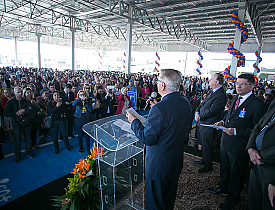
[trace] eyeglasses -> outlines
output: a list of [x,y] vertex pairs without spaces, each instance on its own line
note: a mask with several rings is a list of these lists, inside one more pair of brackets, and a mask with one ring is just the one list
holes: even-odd
[[79,94],[79,96],[85,96],[85,94]]
[[246,84],[248,83],[241,83],[237,82],[234,84],[243,86],[252,85],[250,83]]
[[87,89],[91,89],[88,87],[84,88]]

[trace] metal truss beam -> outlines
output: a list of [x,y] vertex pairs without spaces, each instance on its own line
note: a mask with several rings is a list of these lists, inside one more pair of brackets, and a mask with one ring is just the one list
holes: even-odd
[[[26,0],[24,4],[17,5],[14,9],[10,10],[6,13],[3,13],[3,16],[0,16],[0,25],[1,23],[1,19],[6,16],[11,18],[10,23],[6,18],[5,24],[2,24],[2,27],[9,27],[10,24],[18,22],[19,30],[23,30],[26,26],[28,27],[27,32],[34,33],[37,24],[41,24],[41,34],[44,35],[51,36],[58,35],[63,38],[65,33],[69,33],[65,30],[60,28],[59,26],[68,28],[74,28],[78,31],[87,32],[93,34],[101,35],[107,37],[121,40],[126,41],[126,29],[122,29],[118,27],[114,27],[107,25],[101,25],[91,21],[63,14],[52,9],[44,6],[39,5],[36,0],[34,2]],[[153,43],[157,44],[156,41],[146,37],[133,31],[133,35],[138,38],[133,40],[133,44],[142,44],[149,45]],[[13,10],[23,7],[26,12],[24,16],[18,14]],[[159,44],[161,50],[168,49],[164,44]],[[42,15],[46,15],[50,18],[46,19],[45,18],[41,19]],[[35,20],[36,24],[32,24]],[[29,7],[29,10],[25,9]],[[143,39],[143,42],[139,41]]]
[[[175,24],[172,20],[167,19],[166,17],[160,16],[155,16],[149,15],[147,11],[139,8],[134,5],[132,5],[128,2],[124,2],[123,0],[109,0],[109,8],[110,12],[118,12],[118,14],[124,17],[133,17],[134,21],[140,24],[154,29],[167,34],[178,39],[180,39],[187,43],[203,49],[208,51],[209,47],[207,43],[201,40],[196,37],[189,31],[179,24]],[[131,15],[128,11],[132,11]]]
[[262,34],[260,22],[260,18],[258,14],[257,7],[256,9],[256,4],[248,3],[248,6],[246,12],[246,16],[251,26],[252,30],[256,37],[256,41],[257,41],[259,47],[262,47]]

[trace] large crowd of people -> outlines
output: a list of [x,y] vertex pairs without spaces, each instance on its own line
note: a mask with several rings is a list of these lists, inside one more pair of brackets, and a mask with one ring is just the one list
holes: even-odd
[[[172,101],[173,92],[178,92],[188,100],[181,102],[186,108],[185,112],[189,112],[198,123],[197,130],[198,147],[202,152],[202,159],[194,162],[204,166],[198,172],[206,173],[212,170],[212,158],[215,147],[221,152],[221,179],[217,186],[207,190],[215,194],[220,193],[229,194],[225,203],[220,205],[218,209],[232,209],[238,202],[248,165],[249,157],[254,164],[252,177],[253,183],[256,187],[250,189],[250,200],[258,199],[266,209],[271,209],[267,195],[267,186],[274,194],[274,182],[266,183],[260,175],[261,171],[260,165],[268,166],[274,164],[274,155],[270,154],[270,147],[275,147],[272,135],[267,129],[265,136],[268,140],[258,139],[259,133],[273,122],[274,116],[271,123],[269,117],[274,115],[275,87],[273,82],[259,80],[256,84],[252,75],[248,74],[241,74],[235,84],[225,81],[222,74],[215,74],[210,78],[203,78],[195,76],[184,77],[176,72],[170,75],[169,71],[160,71],[164,74],[124,73],[118,72],[84,71],[62,71],[47,69],[2,67],[0,71],[0,79],[1,119],[0,123],[2,139],[4,131],[9,134],[10,143],[14,144],[15,162],[19,163],[21,159],[21,136],[26,141],[26,153],[30,158],[34,158],[33,149],[38,149],[40,144],[46,143],[45,137],[52,137],[55,154],[59,154],[59,147],[58,138],[63,139],[66,148],[70,151],[74,151],[74,146],[71,146],[69,137],[74,138],[78,135],[79,152],[83,153],[83,137],[86,142],[87,153],[90,154],[91,141],[87,134],[83,133],[82,126],[89,122],[121,113],[126,114],[128,109],[133,105],[126,91],[132,91],[137,93],[137,100],[135,105],[138,112],[144,110],[147,102],[153,92],[158,93],[157,99],[150,102],[161,100],[163,105],[152,106],[150,114],[152,118],[151,124],[161,124],[158,135],[147,133],[152,138],[148,140],[145,134],[139,137],[148,147],[148,152],[158,156],[150,147],[151,143],[157,144],[158,139],[166,132],[165,127],[168,122],[158,121],[167,115],[161,113],[169,111],[169,105]],[[147,130],[130,116],[129,120],[132,124],[132,128],[140,135]],[[201,126],[203,124],[214,124],[218,126],[222,125],[227,128],[223,132]],[[46,116],[51,117],[53,121],[52,128],[45,128],[43,123]],[[171,125],[175,122],[181,122],[174,110],[170,110]],[[170,190],[175,190],[177,180],[182,164],[174,166],[179,167],[176,173],[176,181]],[[256,196],[252,193],[258,192],[261,187],[264,192],[265,199]],[[173,191],[168,210],[172,208],[175,195]],[[148,204],[149,206],[166,205],[157,201]],[[147,185],[152,187],[147,191],[154,191],[152,183],[146,181]],[[178,126],[172,129],[175,136],[178,132]],[[147,176],[155,179],[154,170]],[[170,103],[163,102],[165,97],[171,99]],[[187,105],[186,101],[190,102],[190,112]],[[260,147],[258,141],[266,143]],[[167,132],[167,138],[173,138]],[[175,106],[178,106],[177,99],[175,99]],[[250,144],[245,148],[249,139]],[[167,169],[171,166],[167,162]],[[255,125],[258,131],[253,130]],[[269,119],[264,121],[261,117]],[[152,161],[155,166],[159,164]],[[165,172],[161,179],[167,175]],[[183,152],[179,149],[179,155]],[[250,210],[254,206],[250,204]],[[254,133],[253,138],[249,136]],[[160,196],[158,199],[165,199]],[[73,133],[75,127],[76,134]],[[270,135],[269,139],[266,134]]]

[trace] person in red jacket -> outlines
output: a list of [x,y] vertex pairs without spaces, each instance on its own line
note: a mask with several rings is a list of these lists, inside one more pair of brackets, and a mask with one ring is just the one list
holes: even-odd
[[131,107],[132,107],[132,105],[130,99],[127,95],[127,88],[125,87],[124,86],[121,90],[121,94],[118,96],[117,101],[118,101],[118,105],[116,113],[117,115],[121,114],[125,114],[125,110]]

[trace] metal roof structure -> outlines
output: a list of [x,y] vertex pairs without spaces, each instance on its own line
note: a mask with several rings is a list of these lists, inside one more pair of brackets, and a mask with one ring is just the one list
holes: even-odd
[[[36,41],[36,35],[41,34],[41,42],[62,45],[70,45],[71,30],[75,30],[75,47],[103,50],[125,50],[126,46],[126,41],[127,21],[133,20],[132,33],[132,50],[143,51],[161,50],[172,51],[197,51],[200,49],[212,52],[227,52],[227,45],[234,40],[236,28],[231,21],[231,14],[235,11],[239,11],[239,0],[0,0],[0,37],[7,37],[33,41]],[[249,32],[249,37],[242,47],[242,52],[253,52],[262,46],[262,52],[275,52],[275,0],[245,0],[247,8],[244,23],[247,27]]]

